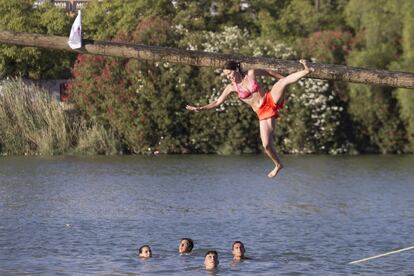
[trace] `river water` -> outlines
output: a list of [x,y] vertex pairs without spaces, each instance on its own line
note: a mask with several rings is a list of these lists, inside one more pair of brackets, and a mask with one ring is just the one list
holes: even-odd
[[[414,250],[395,254],[353,265],[349,262],[414,245],[414,156],[283,156],[285,168],[276,179],[266,179],[267,171],[271,169],[270,162],[262,155],[240,156],[152,156],[96,157],[5,157],[0,159],[0,275],[271,275],[407,275],[414,272]],[[219,251],[220,267],[212,273],[203,270],[204,252],[211,249]],[[231,245],[236,239],[244,242],[247,256],[252,258],[236,264],[231,259]],[[178,256],[178,242],[182,237],[190,237],[196,242],[192,255]],[[137,259],[137,247],[149,243],[153,252],[153,258],[148,260]]]

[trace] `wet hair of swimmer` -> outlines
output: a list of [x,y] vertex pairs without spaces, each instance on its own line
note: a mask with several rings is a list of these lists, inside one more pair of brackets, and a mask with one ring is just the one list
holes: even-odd
[[217,256],[218,258],[218,254],[217,251],[213,250],[209,250],[211,251],[207,251],[205,255],[205,257],[210,254],[213,254]]
[[232,70],[236,71],[240,73],[242,72],[240,63],[232,60],[228,61],[224,64],[223,69]]
[[194,244],[193,240],[189,238],[182,238],[180,241],[180,242],[184,240],[188,241],[189,245],[189,250],[192,251]]
[[244,249],[244,245],[243,242],[239,241],[234,241],[232,245],[232,250],[233,250],[235,245],[238,244],[240,244]]
[[138,253],[141,254],[144,247],[145,249],[145,247],[149,248],[150,253],[151,251],[151,249],[149,245],[143,245],[138,249]]

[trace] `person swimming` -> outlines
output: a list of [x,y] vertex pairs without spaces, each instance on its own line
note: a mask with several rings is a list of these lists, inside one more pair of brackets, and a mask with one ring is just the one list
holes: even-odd
[[152,257],[152,253],[151,249],[149,245],[145,245],[141,246],[138,250],[138,256],[141,258],[150,258]]
[[217,251],[212,250],[207,252],[206,252],[204,261],[204,265],[206,270],[212,270],[216,269],[219,263],[218,255]]
[[234,241],[232,247],[233,260],[235,261],[239,261],[247,259],[251,259],[245,256],[245,252],[246,252],[244,244],[240,241]]
[[182,254],[186,254],[191,253],[192,249],[193,249],[194,243],[192,239],[188,238],[183,238],[180,240],[179,249],[179,253]]

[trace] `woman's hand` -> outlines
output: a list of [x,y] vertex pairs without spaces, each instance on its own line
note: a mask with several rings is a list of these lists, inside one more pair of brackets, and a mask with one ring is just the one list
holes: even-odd
[[192,105],[188,105],[187,104],[186,109],[192,111],[198,112],[202,109],[200,107],[190,106]]
[[218,99],[211,102],[206,105],[201,106],[197,106],[187,105],[186,108],[187,110],[197,112],[201,111],[210,110],[216,108],[216,107],[221,105],[229,94],[233,91],[233,86],[232,84],[228,84]]

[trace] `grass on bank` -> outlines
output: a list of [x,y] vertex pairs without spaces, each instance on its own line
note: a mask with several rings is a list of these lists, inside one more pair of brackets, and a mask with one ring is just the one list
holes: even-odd
[[114,134],[93,121],[88,121],[78,115],[74,111],[70,113],[66,111],[58,100],[50,96],[48,92],[33,84],[26,84],[21,78],[8,80],[1,83],[0,94],[0,153],[3,155],[50,155],[75,153],[80,154],[115,154],[117,151],[117,141]]

